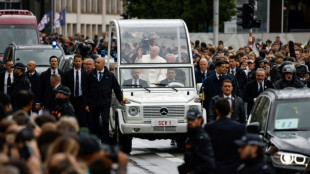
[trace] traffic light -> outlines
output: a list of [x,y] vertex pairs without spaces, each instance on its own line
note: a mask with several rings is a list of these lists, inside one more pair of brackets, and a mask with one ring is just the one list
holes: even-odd
[[241,13],[237,14],[237,25],[239,25],[243,27],[243,29],[259,28],[261,23],[260,20],[258,20],[254,19],[254,3],[251,1],[250,3],[246,3],[241,6],[239,6],[238,5],[237,10],[241,11]]

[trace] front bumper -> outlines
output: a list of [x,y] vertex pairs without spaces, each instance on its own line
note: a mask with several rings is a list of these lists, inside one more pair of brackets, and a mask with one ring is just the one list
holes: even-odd
[[134,124],[120,123],[121,132],[124,134],[160,134],[185,133],[187,132],[187,123],[178,123],[177,126],[153,126],[150,124]]

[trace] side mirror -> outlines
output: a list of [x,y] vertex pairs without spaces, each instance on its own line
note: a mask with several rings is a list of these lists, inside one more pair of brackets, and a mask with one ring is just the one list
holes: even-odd
[[258,122],[251,122],[253,123],[249,123],[246,127],[248,133],[260,134],[260,123]]
[[201,86],[202,88],[202,83],[197,83],[196,86],[197,93],[200,94]]

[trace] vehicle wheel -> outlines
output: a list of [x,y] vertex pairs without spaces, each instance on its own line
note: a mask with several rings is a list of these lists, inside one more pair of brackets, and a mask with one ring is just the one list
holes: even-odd
[[179,149],[183,149],[185,146],[185,138],[177,138],[176,141],[177,142],[177,146]]
[[116,126],[116,139],[117,143],[120,147],[121,151],[123,151],[125,153],[130,154],[130,153],[132,149],[132,137],[127,135],[122,134],[119,128],[118,123]]

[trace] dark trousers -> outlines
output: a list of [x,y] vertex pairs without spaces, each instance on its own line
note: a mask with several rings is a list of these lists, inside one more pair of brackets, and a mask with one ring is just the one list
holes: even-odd
[[[91,107],[90,110],[91,111],[89,119],[89,125],[90,133],[93,134],[97,135],[101,140],[103,144],[104,143],[109,144],[109,117],[110,107]],[[101,120],[100,118],[99,116],[101,116]]]
[[80,96],[78,97],[73,97],[71,98],[71,102],[74,108],[75,112],[75,116],[78,122],[80,127],[85,127],[89,126],[87,124],[87,112],[86,112],[84,103],[83,98],[84,97]]

